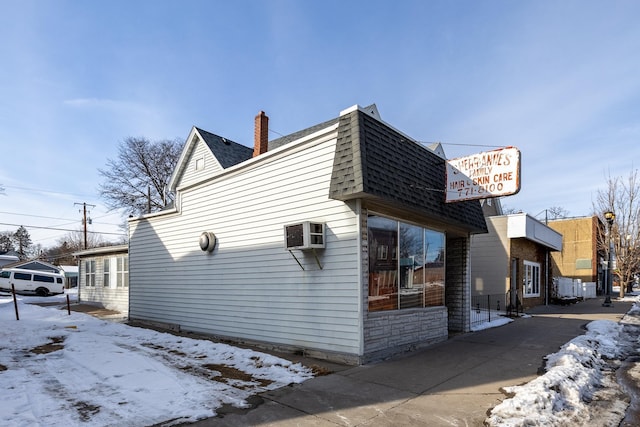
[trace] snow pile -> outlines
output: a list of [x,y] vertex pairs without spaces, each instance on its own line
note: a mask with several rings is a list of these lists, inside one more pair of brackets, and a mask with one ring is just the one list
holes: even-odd
[[[592,402],[600,399],[613,400],[615,404],[607,407],[606,425],[618,425],[619,420],[623,418],[627,403],[616,398],[608,399],[611,393],[618,393],[608,360],[620,358],[622,349],[619,345],[624,326],[615,322],[606,320],[598,320],[587,324],[588,333],[575,338],[563,346],[560,351],[547,356],[546,373],[524,385],[504,388],[507,394],[513,395],[494,408],[485,424],[492,426],[565,426],[592,425],[595,418],[602,420],[603,415]],[[608,396],[600,396],[601,392]]]
[[0,419],[4,425],[48,426],[52,425],[87,426],[149,425],[171,421],[167,424],[192,421],[216,415],[216,409],[226,404],[245,408],[247,398],[261,392],[304,381],[313,376],[308,368],[267,354],[204,340],[193,339],[102,320],[80,313],[68,314],[66,310],[40,307],[19,302],[20,321],[16,320],[11,298],[0,298],[0,385]]
[[640,326],[640,307],[637,302],[624,316],[620,323],[626,325]]
[[[513,319],[505,316],[503,312],[491,310],[487,318],[493,319],[491,321],[487,321],[475,324],[472,324],[470,330],[474,332],[501,326],[513,322]],[[473,319],[474,315],[473,313],[475,309],[472,309],[470,318]]]

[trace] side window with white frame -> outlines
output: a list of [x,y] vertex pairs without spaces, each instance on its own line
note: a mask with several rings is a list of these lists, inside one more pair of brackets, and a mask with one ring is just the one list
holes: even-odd
[[524,297],[540,297],[540,263],[537,263],[528,261],[524,261],[523,287],[523,291]]
[[85,286],[88,287],[95,287],[95,260],[86,260],[85,263]]
[[110,285],[110,259],[108,258],[104,258],[103,261],[103,286],[105,287],[109,287]]
[[116,270],[117,278],[117,287],[128,287],[128,256],[122,256],[117,258],[117,266]]

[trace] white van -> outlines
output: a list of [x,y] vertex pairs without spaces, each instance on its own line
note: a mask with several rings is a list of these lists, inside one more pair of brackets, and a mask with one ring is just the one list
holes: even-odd
[[0,271],[0,290],[11,292],[13,283],[15,292],[19,294],[45,296],[64,293],[64,274],[52,272],[14,268],[11,268]]

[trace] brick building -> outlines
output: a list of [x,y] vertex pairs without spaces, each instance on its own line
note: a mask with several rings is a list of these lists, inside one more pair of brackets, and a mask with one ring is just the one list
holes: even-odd
[[598,291],[602,292],[602,261],[605,257],[605,251],[599,248],[599,242],[603,242],[604,226],[598,216],[593,216],[561,219],[548,221],[548,226],[563,235],[562,251],[552,253],[552,266],[555,275],[565,277],[582,280],[582,282],[596,282]]
[[551,297],[553,271],[551,263],[551,254],[562,249],[562,235],[529,215],[521,214],[490,216],[486,217],[488,233],[471,235],[471,296],[490,295],[504,302],[504,307],[517,305],[525,309],[537,305],[548,303]]

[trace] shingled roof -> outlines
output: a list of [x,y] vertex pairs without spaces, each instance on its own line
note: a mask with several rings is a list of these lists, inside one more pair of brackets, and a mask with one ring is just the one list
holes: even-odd
[[330,198],[344,201],[359,198],[373,206],[406,212],[448,227],[452,226],[463,232],[480,233],[488,232],[479,200],[474,200],[452,203],[445,203],[445,160],[406,136],[358,108],[339,117],[338,135],[329,195]]
[[326,128],[338,122],[339,118],[335,118],[319,124],[318,124],[294,133],[287,135],[281,137],[268,142],[268,150],[270,151],[284,145],[288,143],[302,138],[315,132]]
[[[454,229],[464,233],[485,233],[488,229],[478,199],[445,204],[446,173],[445,160],[430,150],[376,118],[378,109],[372,106],[363,109],[356,108],[336,118],[268,142],[269,151],[338,123],[338,134],[329,194],[329,198],[345,201],[355,199],[363,199],[366,206],[430,221],[449,230]],[[201,129],[195,128],[223,168],[228,168],[252,158],[253,149]]]
[[215,157],[223,168],[227,168],[238,164],[251,158],[253,153],[253,149],[196,127],[198,132]]

